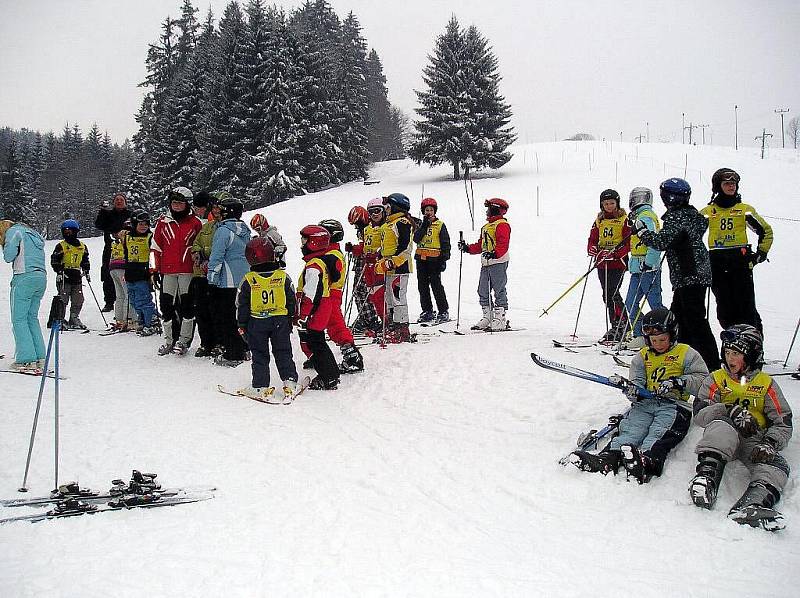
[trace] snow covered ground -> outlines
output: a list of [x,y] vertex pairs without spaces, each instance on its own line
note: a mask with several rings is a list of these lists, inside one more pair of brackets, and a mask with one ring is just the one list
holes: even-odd
[[[797,152],[776,150],[763,162],[755,149],[567,142],[520,146],[504,170],[475,177],[476,229],[483,220],[482,199],[498,195],[511,203],[512,260],[509,272],[510,320],[525,331],[496,335],[436,336],[424,344],[364,348],[366,373],[344,377],[337,393],[307,392],[290,407],[270,406],[217,393],[216,385],[242,386],[249,383],[249,365],[228,371],[195,357],[157,356],[158,338],[67,333],[62,336],[61,431],[61,482],[73,479],[98,490],[135,469],[158,472],[164,486],[215,484],[215,500],[181,507],[112,513],[31,524],[17,523],[0,527],[0,595],[5,596],[587,596],[797,596],[800,557],[800,501],[794,473],[780,505],[789,525],[780,535],[738,526],[724,516],[746,485],[741,465],[728,467],[716,509],[708,513],[692,506],[685,489],[694,470],[697,429],[673,452],[663,476],[644,486],[557,465],[580,432],[603,425],[609,414],[624,411],[627,402],[618,391],[535,368],[530,352],[599,372],[615,372],[611,358],[590,352],[578,355],[551,348],[550,338],[565,338],[574,330],[580,287],[540,319],[541,311],[587,269],[585,244],[601,190],[614,186],[625,199],[632,186],[656,187],[665,177],[687,175],[695,190],[694,206],[706,204],[712,171],[724,165],[741,172],[743,197],[771,221],[776,239],[769,262],[756,268],[757,300],[767,331],[766,357],[784,359],[799,312],[796,245],[800,222],[773,218],[798,218],[800,158]],[[435,197],[454,240],[462,229],[473,240],[462,182],[451,182],[449,167],[430,169],[404,161],[376,165],[370,177],[382,183],[368,187],[355,183],[287,202],[264,211],[290,244],[289,272],[296,278],[300,266],[298,229],[328,216],[344,221],[351,206],[394,191]],[[38,379],[0,373],[0,497],[12,497],[21,482],[38,387]],[[29,482],[32,495],[44,494],[53,487],[53,381],[48,382]],[[599,281],[591,275],[577,332],[591,340],[605,332]],[[461,309],[462,327],[471,325],[479,315],[476,294],[479,258],[464,256]],[[3,368],[14,359],[7,304],[10,267],[0,267],[0,350]],[[456,315],[458,253],[444,272],[452,315]],[[96,330],[104,325],[88,290],[82,320]],[[789,401],[800,411],[800,382],[780,379]],[[102,239],[89,239],[96,292]],[[800,449],[796,439],[784,454],[796,472],[800,467]],[[412,316],[419,314],[416,284],[409,286]],[[0,518],[20,510],[0,509]],[[665,274],[665,301],[671,296]]]

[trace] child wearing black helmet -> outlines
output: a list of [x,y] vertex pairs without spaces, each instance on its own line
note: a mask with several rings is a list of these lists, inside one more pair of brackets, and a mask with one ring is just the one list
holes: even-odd
[[275,388],[270,386],[269,357],[270,343],[277,368],[283,382],[283,401],[289,403],[293,398],[296,390],[297,374],[290,341],[291,321],[296,311],[295,290],[291,279],[278,263],[272,243],[267,238],[257,237],[247,243],[245,253],[250,269],[239,285],[237,295],[237,321],[239,333],[244,337],[252,352],[252,386],[237,391],[242,395],[261,401],[272,402]]
[[69,319],[64,324],[64,329],[87,329],[79,317],[84,301],[82,286],[82,275],[90,283],[90,273],[89,253],[85,244],[78,239],[78,235],[80,228],[79,223],[73,219],[69,219],[63,222],[61,229],[63,240],[56,245],[51,256],[51,265],[56,274],[56,286],[59,294],[65,306],[69,305]]
[[150,217],[146,211],[137,211],[130,217],[131,231],[123,237],[123,242],[125,266],[125,278],[127,286],[129,299],[135,310],[139,320],[140,327],[137,333],[141,336],[150,336],[159,332],[154,322],[155,308],[152,295],[150,262],[152,235],[150,231]]
[[688,401],[690,395],[695,395],[709,372],[700,354],[689,346],[678,342],[678,324],[674,315],[664,307],[650,311],[643,319],[643,330],[647,344],[632,358],[628,380],[658,396],[651,398],[640,398],[635,387],[619,376],[609,376],[610,381],[626,388],[626,395],[633,405],[619,424],[619,433],[599,455],[577,451],[571,455],[570,461],[584,471],[616,474],[621,465],[626,469],[628,477],[636,479],[640,484],[649,481],[651,477],[661,475],[667,455],[687,434],[691,419],[691,408]]
[[711,509],[718,494],[726,462],[740,460],[749,470],[749,487],[729,511],[729,517],[737,522],[774,531],[783,528],[782,516],[772,508],[779,500],[788,478],[789,466],[780,452],[787,446],[792,434],[792,412],[776,380],[761,370],[764,361],[762,335],[755,327],[747,324],[737,324],[721,332],[723,366],[706,378],[693,404],[696,424],[704,428],[703,435],[695,450],[698,456],[696,474],[690,483],[689,492],[694,503],[701,508]]

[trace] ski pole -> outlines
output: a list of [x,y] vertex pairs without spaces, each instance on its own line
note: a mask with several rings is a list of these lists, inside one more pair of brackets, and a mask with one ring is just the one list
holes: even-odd
[[365,263],[355,280],[352,289],[352,293],[346,308],[346,313],[345,318],[346,322],[348,324],[350,316],[355,297],[358,291],[358,288],[362,281],[366,267],[366,263]]
[[465,173],[464,184],[465,194],[467,202],[468,210],[470,215],[472,228],[470,229],[473,231],[475,230],[474,217],[474,193],[473,196],[472,201],[470,201],[470,197],[468,189],[467,184],[469,178],[469,174],[468,169]]
[[[663,253],[658,268],[650,271],[654,274],[647,289],[637,301],[637,309],[634,319],[628,312],[628,324],[627,328],[633,336],[636,323],[642,314],[645,301],[649,302],[648,297],[656,280],[657,275],[660,279],[663,263],[667,253]],[[641,275],[637,287],[636,295],[638,298],[641,285],[642,277]],[[617,351],[621,350],[622,340],[621,338],[617,347]],[[651,309],[654,307],[650,304]],[[643,276],[644,272],[641,273]]]
[[88,278],[86,278],[87,285],[89,288],[96,304],[103,320],[107,329],[108,327],[108,323],[103,312],[100,306],[95,293]]
[[800,328],[800,320],[799,318],[795,330],[785,360],[782,367],[787,367],[788,361],[796,339],[798,335],[798,331]]
[[456,330],[458,330],[460,325],[460,312],[461,298],[462,276],[463,256],[464,252],[460,248],[463,243],[463,231],[459,231],[459,251],[460,255],[459,264],[458,290]]
[[[578,311],[576,316],[576,320],[574,330],[572,335],[571,335],[573,339],[577,338],[577,331],[579,319],[582,309],[582,304],[584,299],[586,287],[588,282],[588,276],[584,276],[584,283],[580,299]],[[589,259],[589,264],[591,267],[592,256]]]
[[350,265],[351,260],[352,256],[348,254],[346,261],[345,278],[345,282],[343,291],[344,305],[346,306],[348,302],[349,279]]

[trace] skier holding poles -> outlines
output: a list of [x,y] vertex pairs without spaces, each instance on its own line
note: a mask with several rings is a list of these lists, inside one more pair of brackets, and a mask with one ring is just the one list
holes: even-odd
[[[478,289],[479,302],[483,312],[482,318],[471,328],[475,330],[485,330],[500,331],[506,329],[506,312],[508,308],[508,302],[506,290],[508,265],[510,258],[509,252],[511,228],[505,216],[510,205],[504,200],[497,197],[485,200],[487,222],[482,226],[479,241],[469,244],[460,239],[458,247],[462,253],[481,254],[481,268]],[[494,304],[492,305],[491,295],[494,291]]]
[[370,218],[369,212],[362,206],[353,206],[348,215],[348,221],[355,227],[358,242],[354,244],[349,242],[345,243],[345,251],[350,257],[354,278],[352,295],[345,314],[348,320],[353,300],[359,314],[350,328],[354,334],[376,333],[382,326],[373,304],[369,300],[369,288],[366,282],[365,270],[367,266],[365,254],[364,232],[369,225]]

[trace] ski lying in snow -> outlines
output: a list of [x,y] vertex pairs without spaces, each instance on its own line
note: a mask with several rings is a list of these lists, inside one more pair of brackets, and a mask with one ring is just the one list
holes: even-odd
[[221,393],[231,396],[245,398],[266,404],[275,405],[289,405],[306,390],[310,387],[311,380],[310,376],[303,376],[297,385],[295,393],[290,398],[283,394],[273,395],[273,398],[259,398],[250,396],[238,391],[234,391],[227,389],[221,385],[217,385],[217,390]]
[[169,497],[165,497],[157,492],[149,494],[116,497],[103,505],[95,504],[77,499],[67,499],[56,504],[55,508],[44,513],[0,519],[0,524],[21,521],[27,521],[32,523],[46,520],[127,509],[142,508],[152,508],[172,506],[208,500],[215,496],[210,493],[195,493]]
[[603,353],[611,356],[616,365],[625,368],[630,368],[631,364],[622,359],[616,354],[605,352]]
[[616,388],[625,391],[631,387],[635,387],[638,397],[648,399],[660,399],[674,401],[674,399],[670,397],[655,394],[627,379],[620,378],[621,382],[617,383],[611,381],[608,377],[598,374],[548,360],[540,356],[535,353],[531,353],[531,357],[534,362],[541,367],[564,374],[583,379],[600,384]]
[[109,336],[134,332],[134,329],[119,330],[115,329],[109,329],[98,332],[98,336],[104,337]]
[[[20,374],[30,376],[41,377],[45,371],[42,370],[29,370],[25,371],[6,369],[0,369],[0,373]],[[47,374],[48,378],[54,379],[56,378],[54,370],[50,370]],[[68,378],[64,376],[59,376],[58,379],[61,380],[67,380]]]
[[751,505],[731,512],[727,517],[741,525],[748,525],[755,528],[760,528],[772,532],[783,530],[786,526],[784,516],[778,511],[774,509],[755,505]]
[[164,497],[181,496],[191,494],[213,492],[217,488],[213,486],[198,486],[194,487],[185,487],[161,489],[149,489],[145,492],[115,491],[114,487],[109,492],[99,493],[84,489],[78,494],[54,494],[49,497],[44,496],[27,499],[8,499],[0,501],[0,507],[30,507],[54,504],[68,500],[78,500],[89,503],[104,502],[123,496],[128,496],[138,494],[142,495],[155,492]]
[[585,451],[598,448],[600,442],[607,437],[616,435],[621,420],[627,415],[627,411],[623,414],[618,414],[610,416],[606,425],[599,430],[592,429],[588,432],[581,433],[577,439],[575,448],[559,460],[560,465],[565,466],[569,463],[569,459],[574,451]]
[[452,319],[448,319],[446,320],[437,320],[426,322],[418,323],[422,327],[433,327],[443,325],[453,321]]
[[440,330],[441,333],[448,334],[454,334],[460,336],[479,334],[490,334],[508,332],[517,332],[527,330],[524,328],[512,328],[509,322],[507,320],[505,329],[497,330],[486,329],[484,330],[471,328],[467,331],[453,330],[452,331]]
[[580,348],[590,348],[598,346],[595,342],[590,343],[588,342],[570,341],[560,341],[553,339],[552,342],[554,347],[561,348],[569,349]]

